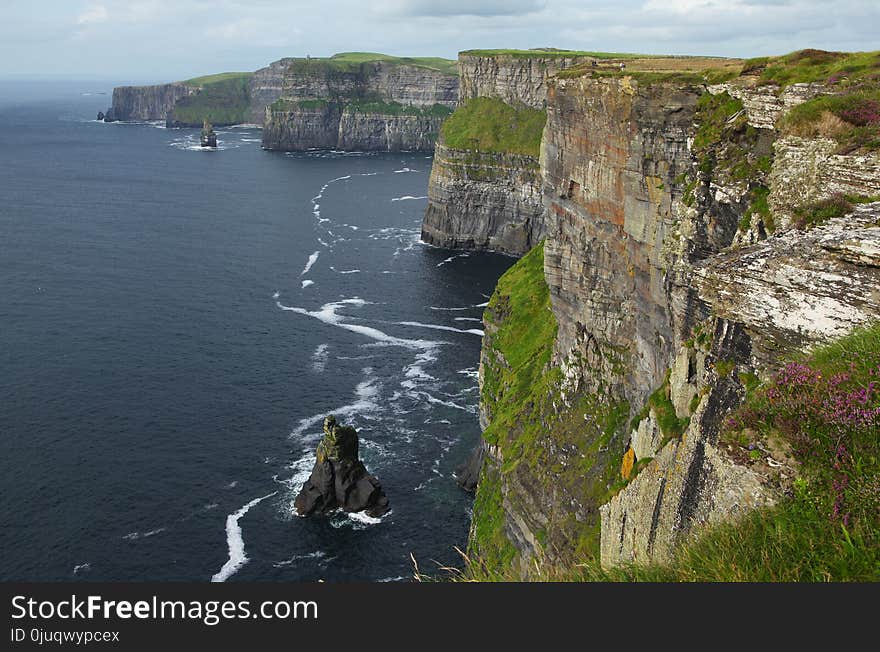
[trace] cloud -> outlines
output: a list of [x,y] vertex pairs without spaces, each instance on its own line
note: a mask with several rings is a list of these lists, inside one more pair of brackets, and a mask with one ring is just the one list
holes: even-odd
[[518,16],[538,12],[544,9],[547,4],[546,0],[391,0],[382,4],[377,8],[377,12],[408,16],[440,17],[461,16]]
[[186,78],[214,71],[256,69],[284,56],[325,56],[341,51],[374,51],[397,55],[455,57],[459,50],[479,48],[516,48],[553,47],[602,51],[743,56],[780,54],[807,47],[842,50],[874,50],[880,47],[876,27],[880,22],[879,0],[834,0],[833,7],[825,0],[321,0],[41,0],[37,2],[5,2],[0,23],[0,75],[52,72],[57,74],[98,73],[134,82]]
[[107,9],[104,5],[93,5],[89,7],[82,13],[77,16],[76,21],[77,25],[86,25],[106,22],[109,18],[109,13]]

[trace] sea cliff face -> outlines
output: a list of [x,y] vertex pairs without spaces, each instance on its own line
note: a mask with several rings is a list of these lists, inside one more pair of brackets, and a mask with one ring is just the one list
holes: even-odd
[[[533,154],[525,154],[521,151],[505,151],[504,144],[489,151],[477,145],[455,147],[442,140],[436,152],[428,189],[429,200],[422,231],[422,240],[436,246],[500,251],[521,257],[546,235],[537,146]],[[518,110],[522,107],[543,111],[547,103],[548,80],[558,71],[586,61],[585,57],[551,57],[539,55],[470,54],[466,52],[459,55],[462,104],[477,98],[492,98]],[[496,128],[494,124],[486,124],[486,131]]]
[[148,86],[130,86],[113,88],[112,105],[106,115],[108,121],[149,121],[166,120],[168,114],[178,100],[195,92],[195,88],[183,83],[172,83],[167,84]]
[[266,107],[280,98],[283,89],[284,73],[293,58],[283,58],[255,71],[249,83],[250,106],[248,111],[247,122],[251,124],[263,125],[266,114]]
[[496,97],[509,104],[523,104],[536,109],[544,109],[547,93],[547,81],[558,72],[589,60],[586,56],[548,56],[539,54],[529,55],[522,53],[516,55],[494,54],[472,54],[464,51],[459,57],[459,64],[461,83],[460,97],[462,101],[477,97]]
[[[114,89],[113,104],[106,114],[106,120],[165,120],[168,127],[200,127],[205,119],[215,125],[252,124],[263,126],[268,117],[270,121],[266,146],[271,149],[300,149],[314,147],[338,147],[346,149],[394,150],[403,149],[431,150],[443,118],[454,108],[458,100],[458,77],[440,60],[398,59],[377,54],[372,61],[369,55],[340,55],[326,59],[282,58],[252,73],[223,73],[164,85],[121,87]],[[332,103],[330,110],[318,105]],[[336,122],[333,128],[328,127],[327,120]],[[357,102],[357,110],[346,109]]]
[[491,250],[520,256],[536,246],[545,235],[539,166],[536,158],[519,154],[458,150],[438,143],[435,153],[429,183],[429,202],[422,229],[422,240],[437,247]]
[[[571,74],[548,80],[546,125],[541,146],[539,176],[545,208],[540,268],[531,252],[503,278],[484,315],[485,333],[480,372],[484,468],[477,491],[470,551],[488,569],[527,578],[548,565],[562,567],[594,558],[607,568],[630,563],[669,563],[680,548],[710,527],[781,501],[794,476],[786,453],[771,447],[758,462],[747,461],[721,435],[726,421],[756,383],[770,379],[788,357],[880,318],[878,248],[880,208],[876,151],[844,151],[830,138],[782,135],[776,127],[797,106],[828,89],[758,87],[748,78],[714,86],[689,78],[666,80],[620,74]],[[805,223],[815,202],[839,201],[841,191],[859,200],[825,223]],[[449,154],[441,150],[439,178]]]
[[281,98],[266,108],[262,146],[267,149],[290,151],[318,148],[391,151],[409,150],[432,151],[443,119],[457,103],[458,81],[455,75],[415,65],[381,61],[342,65],[329,60],[297,60],[290,62],[284,73]]
[[392,114],[377,112],[362,112],[353,107],[322,101],[307,101],[300,103],[276,103],[267,109],[263,132],[263,146],[267,149],[277,149],[288,151],[315,149],[334,149],[348,151],[429,151],[433,149],[444,116],[417,113],[411,114]]

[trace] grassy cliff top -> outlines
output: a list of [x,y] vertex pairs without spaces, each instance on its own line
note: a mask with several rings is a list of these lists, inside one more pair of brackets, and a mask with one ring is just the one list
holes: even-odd
[[222,73],[212,74],[189,79],[182,82],[188,85],[203,86],[225,81],[236,80],[248,80],[254,74],[251,72],[224,72]]
[[517,107],[509,105],[498,99],[481,97],[468,100],[457,109],[444,123],[441,130],[442,142],[452,148],[490,152],[498,152],[539,156],[541,139],[547,112],[523,106]]
[[876,85],[880,80],[880,51],[846,53],[807,49],[781,56],[750,59],[745,62],[742,71],[743,75],[758,74],[762,83],[784,86],[795,83],[825,82],[832,84],[845,77],[850,81],[872,81]]
[[459,53],[460,56],[488,57],[538,58],[558,58],[587,57],[599,59],[607,59],[611,58],[620,59],[638,58],[648,56],[636,54],[599,52],[548,48],[535,48],[526,50],[514,49],[478,49],[466,50]]
[[[586,76],[601,77],[631,77],[643,83],[662,81],[689,83],[716,83],[736,77],[742,72],[744,60],[740,59],[709,57],[673,56],[650,56],[628,55],[624,57],[609,57],[594,66],[590,63],[580,65],[560,72],[558,78],[574,78]],[[621,63],[625,66],[622,70]]]
[[367,63],[380,62],[395,65],[409,65],[428,69],[449,75],[458,75],[457,61],[435,57],[399,57],[379,53],[363,52],[347,52],[334,54],[330,57],[317,57],[307,58],[299,57],[292,60],[290,65],[295,68],[313,65],[320,65],[335,70],[345,72],[353,72],[358,70],[361,65]]

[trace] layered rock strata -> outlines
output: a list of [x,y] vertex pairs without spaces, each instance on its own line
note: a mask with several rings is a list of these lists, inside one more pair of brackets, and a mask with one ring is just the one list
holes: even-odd
[[545,234],[540,172],[537,159],[531,156],[503,153],[457,150],[438,143],[435,153],[428,188],[429,202],[423,222],[421,238],[425,242],[439,247],[489,250],[521,256],[539,243]]
[[[745,400],[747,378],[769,378],[786,357],[878,318],[880,203],[857,204],[850,214],[810,228],[795,228],[790,216],[815,201],[842,194],[863,198],[879,195],[880,171],[875,153],[842,153],[831,139],[781,137],[774,127],[787,110],[823,90],[815,85],[793,85],[777,95],[745,83],[711,87],[689,81],[645,81],[629,76],[565,76],[548,82],[547,117],[540,158],[545,214],[544,275],[556,330],[541,382],[529,371],[533,394],[510,403],[519,372],[509,360],[518,353],[496,335],[518,318],[511,298],[494,296],[487,314],[481,370],[483,424],[488,435],[471,539],[476,551],[529,576],[542,561],[569,563],[597,549],[603,565],[669,562],[679,547],[707,527],[777,501],[794,472],[783,455],[771,450],[765,461],[743,466],[718,440],[725,418]],[[507,385],[496,380],[505,373],[514,375]]]
[[458,80],[456,76],[420,66],[381,61],[369,62],[357,65],[335,65],[330,61],[295,59],[289,63],[284,73],[281,98],[266,108],[262,147],[274,150],[293,151],[320,148],[374,151],[398,151],[405,150],[432,151],[443,119],[458,102]]
[[177,101],[196,92],[196,88],[184,83],[172,83],[167,84],[148,86],[127,86],[114,88],[112,98],[112,105],[105,114],[104,120],[109,122],[116,121],[152,121],[165,120]]

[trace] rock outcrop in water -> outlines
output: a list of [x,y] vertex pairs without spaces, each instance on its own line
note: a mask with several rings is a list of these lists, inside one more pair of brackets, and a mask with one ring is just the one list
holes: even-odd
[[[791,476],[783,456],[768,451],[768,462],[747,465],[719,440],[725,419],[743,402],[749,386],[769,378],[788,357],[879,318],[880,156],[875,148],[842,147],[834,138],[779,132],[791,110],[818,94],[840,92],[818,84],[760,85],[747,74],[713,85],[694,75],[638,74],[638,63],[627,63],[627,70],[583,67],[546,80],[546,119],[536,177],[542,191],[544,244],[519,261],[501,281],[484,314],[485,332],[480,368],[483,463],[470,539],[472,555],[493,571],[529,577],[541,563],[562,566],[593,557],[607,567],[630,563],[665,563],[706,528],[780,501]],[[506,210],[512,193],[482,194],[488,201],[472,202],[464,189],[455,203],[443,184],[433,184],[437,207],[430,208],[424,231],[444,230],[442,240],[467,247],[477,243],[473,204],[486,216]],[[853,205],[830,220],[812,208],[845,195]],[[463,74],[463,89],[507,87],[518,76],[503,72],[501,80],[475,84]],[[534,85],[528,85],[523,101],[534,102]],[[442,169],[450,155],[444,152],[434,164]],[[505,171],[508,177],[526,173],[525,167]]]
[[216,148],[217,146],[217,137],[215,132],[211,123],[206,120],[204,120],[200,136],[200,143],[201,147]]
[[329,416],[324,419],[324,437],[318,446],[316,463],[309,478],[303,486],[294,503],[299,515],[325,514],[337,510],[348,512],[364,512],[371,517],[380,517],[389,510],[389,503],[377,479],[368,473],[364,465],[360,460],[358,436],[354,428],[337,424],[335,417]]

